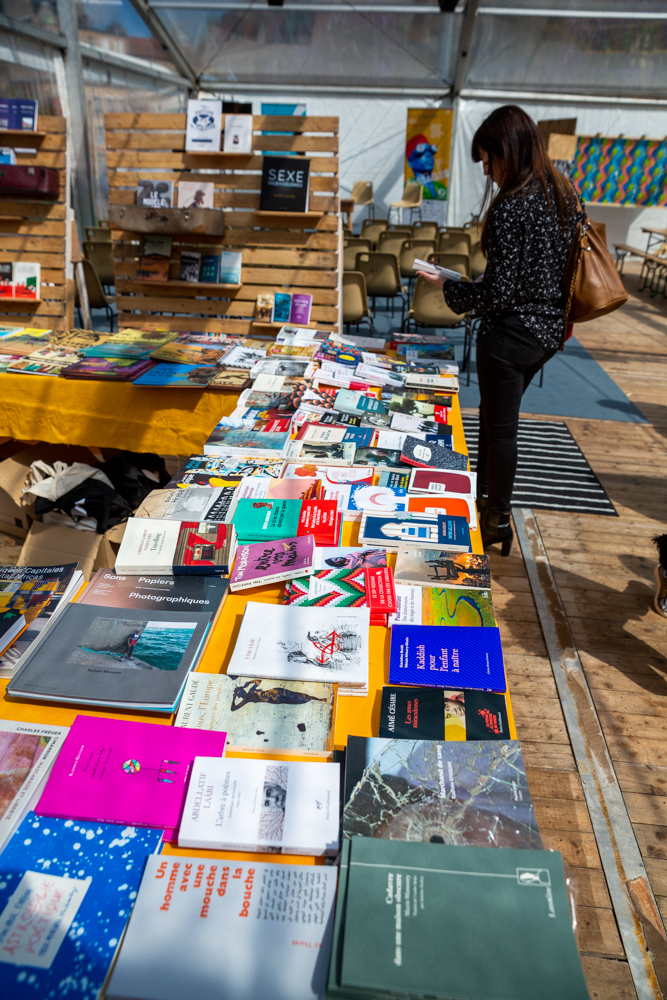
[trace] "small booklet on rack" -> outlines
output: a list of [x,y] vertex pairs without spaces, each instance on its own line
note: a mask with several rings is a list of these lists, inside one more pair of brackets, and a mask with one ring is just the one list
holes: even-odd
[[253,116],[249,114],[226,114],[224,122],[224,137],[223,150],[227,153],[251,153],[253,138]]
[[339,835],[340,765],[332,762],[296,762],[231,758],[220,759],[200,756],[194,761],[178,837],[179,847],[218,850],[258,851],[319,856],[338,854]]
[[210,100],[188,99],[185,145],[186,152],[219,152],[221,143],[222,105],[221,100]]

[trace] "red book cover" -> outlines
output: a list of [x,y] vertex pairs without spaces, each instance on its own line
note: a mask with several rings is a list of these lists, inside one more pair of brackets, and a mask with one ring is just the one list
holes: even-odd
[[446,406],[434,405],[434,419],[436,423],[448,424],[448,410]]
[[315,544],[321,546],[336,546],[338,542],[338,509],[336,500],[304,500],[302,503],[297,532],[297,537],[305,535],[313,535],[315,539]]
[[206,522],[182,522],[174,559],[174,574],[179,575],[206,575],[223,574],[229,572],[228,559],[228,545],[233,527],[229,525]]
[[374,567],[365,569],[366,583],[366,592],[367,604],[371,612],[371,617],[375,614],[388,614],[397,612],[397,602],[392,570],[388,567]]
[[272,419],[267,421],[263,427],[256,428],[262,432],[280,432],[280,433],[290,430],[291,418],[282,418],[280,419]]

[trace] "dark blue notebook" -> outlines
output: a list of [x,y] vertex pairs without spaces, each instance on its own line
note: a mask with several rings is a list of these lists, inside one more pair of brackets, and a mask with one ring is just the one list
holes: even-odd
[[472,628],[464,626],[446,626],[393,625],[392,629],[389,674],[389,683],[449,688],[467,688],[490,691],[506,692],[506,684],[499,629],[495,627]]

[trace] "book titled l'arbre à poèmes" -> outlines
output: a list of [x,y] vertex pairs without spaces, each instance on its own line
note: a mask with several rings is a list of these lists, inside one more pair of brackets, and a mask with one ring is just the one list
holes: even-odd
[[[338,876],[335,867],[319,865],[273,864],[235,859],[180,856],[149,857],[131,918],[107,992],[107,1000],[181,1000],[187,996],[201,1000],[218,1000],[222,997],[245,1000],[323,1000],[331,945],[332,916]],[[169,884],[179,887],[164,904]]]
[[369,608],[303,608],[248,602],[228,669],[230,675],[338,683],[339,695],[366,695],[368,687]]
[[389,673],[389,683],[448,688],[471,688],[487,691],[506,692],[506,683],[499,628],[495,627],[473,628],[457,626],[392,625]]
[[161,829],[172,839],[180,823],[193,761],[198,756],[223,757],[226,733],[195,730],[134,721],[79,715],[74,722],[55,763],[35,810],[37,814],[94,822],[110,822]]
[[396,840],[423,841],[496,847],[541,848],[542,843],[529,790],[519,741],[439,741],[410,738],[372,738],[349,736],[346,750],[342,833],[345,838],[362,836]]
[[281,211],[302,213],[308,211],[308,204],[310,173],[310,160],[302,157],[291,158],[283,156],[264,156],[262,174],[260,198],[260,211]]
[[505,740],[511,737],[506,695],[469,689],[465,690],[395,686],[383,686],[382,691],[379,736],[385,738],[443,740]]
[[336,695],[335,685],[319,682],[284,681],[198,672],[189,675],[174,725],[200,729],[211,729],[227,733],[227,748],[270,756],[299,755],[326,759],[332,757]]
[[436,843],[409,843],[393,840],[356,837],[343,842],[327,996],[339,1000],[372,1000],[407,996],[499,1000],[589,1000],[573,929],[569,897],[560,852]]
[[308,536],[289,538],[274,541],[270,540],[239,546],[230,580],[230,590],[237,591],[274,583],[310,575],[313,569],[315,543],[312,534]]
[[0,994],[4,1000],[26,1000],[27,996],[42,997],[66,996],[80,1000],[96,997],[101,990],[138,891],[146,859],[160,850],[162,831],[101,823],[83,827],[69,819],[43,818],[30,811],[10,839],[0,858],[0,940],[3,949],[0,967]]
[[228,580],[213,576],[134,578],[123,579],[110,571],[99,572],[96,587],[88,586],[83,602],[69,605],[49,629],[48,642],[39,643],[28,654],[6,689],[9,696],[110,707],[174,712],[188,673],[195,667],[206,637],[226,591]]
[[227,574],[234,557],[235,547],[235,533],[232,525],[206,521],[199,522],[137,517],[128,518],[123,539],[117,556],[115,569],[118,575],[139,575],[146,574],[169,575],[200,575]]
[[179,847],[221,850],[262,851],[291,854],[334,855],[338,852],[339,828],[340,764],[331,762],[296,762],[252,759],[197,757],[194,762],[178,838]]

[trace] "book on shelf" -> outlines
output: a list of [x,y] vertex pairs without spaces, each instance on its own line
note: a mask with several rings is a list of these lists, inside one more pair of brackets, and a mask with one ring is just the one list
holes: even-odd
[[[343,842],[331,958],[326,994],[332,1000],[365,1000],[411,996],[438,998],[483,996],[488,1000],[589,1000],[572,924],[571,906],[560,852],[433,843],[417,843],[357,837]],[[404,899],[415,902],[406,910]],[[401,937],[397,941],[396,928],[401,927]]]
[[331,762],[309,761],[305,762],[197,756],[194,761],[178,838],[179,847],[219,850],[260,851],[273,853],[335,856],[338,852],[339,830],[340,764]]
[[196,665],[227,588],[228,581],[219,577],[120,577],[108,570],[99,572],[78,603],[69,604],[49,629],[48,642],[39,643],[25,655],[24,661],[7,686],[8,696],[106,707],[168,712],[175,711],[187,675]]
[[242,278],[242,252],[224,251],[220,255],[220,282],[224,284],[241,284]]
[[136,516],[129,518],[116,560],[115,571],[117,575],[226,575],[233,561],[236,544],[233,525],[218,522],[161,520]]
[[257,296],[255,312],[255,322],[262,323],[269,323],[273,322],[273,318],[275,302],[275,293],[262,293]]
[[[273,294],[273,308],[271,318],[271,322],[288,322],[289,320],[292,303],[292,294],[283,292],[277,292]],[[259,302],[258,304],[258,312],[259,314]]]
[[450,741],[408,737],[362,737],[348,736],[345,763],[342,832],[344,838],[368,837],[395,840],[432,842],[501,848],[541,849],[542,843],[528,786],[520,743],[509,739],[490,741]]
[[283,754],[328,758],[332,757],[336,696],[335,687],[328,683],[317,682],[281,681],[197,672],[189,675],[174,725],[197,729],[211,729],[227,732],[227,749],[264,755]]
[[137,518],[152,518],[173,520],[179,522],[185,521],[210,522],[230,524],[234,515],[236,491],[234,487],[218,487],[216,488],[202,488],[195,490],[168,489],[154,490],[146,496],[135,512]]
[[161,843],[161,831],[96,823],[85,829],[68,819],[42,818],[31,811],[27,814],[2,853],[0,861],[0,939],[3,949],[3,963],[0,967],[0,987],[4,1000],[22,1000],[31,993],[36,997],[56,996],[64,990],[73,998],[95,997],[101,992],[139,888],[146,858],[158,853]]
[[[331,941],[331,923],[338,875],[333,867],[181,856],[177,857],[149,857],[135,905],[107,991],[107,1000],[169,1000],[189,996],[202,1000],[218,1000],[222,995],[241,1000],[319,1000],[324,997]],[[179,886],[165,905],[167,886]]]
[[169,278],[169,259],[162,257],[150,257],[143,254],[139,259],[136,274],[136,281],[143,281],[167,282]]
[[0,771],[3,785],[0,803],[0,852],[40,795],[49,773],[69,731],[67,727],[42,725],[35,723],[0,720]]
[[368,648],[369,612],[367,608],[332,609],[287,607],[247,602],[240,630],[228,668],[232,675],[308,681],[322,681],[339,684],[339,695],[352,694],[366,695],[368,688]]
[[289,323],[297,325],[305,325],[310,324],[313,297],[311,294],[303,293],[293,293],[292,297]]
[[293,159],[282,156],[264,155],[263,162],[259,211],[280,211],[300,213],[308,211],[310,174],[310,160],[299,156]]
[[160,181],[144,178],[137,178],[136,203],[137,205],[155,208],[171,208],[173,203],[173,181],[160,180]]
[[223,151],[229,153],[251,153],[253,138],[253,114],[226,114],[224,122],[224,136]]
[[182,251],[180,256],[179,275],[179,280],[189,282],[198,282],[199,278],[202,254],[194,251]]
[[[222,102],[218,100],[209,100],[189,99],[187,109],[185,148],[185,152],[219,152],[221,143],[222,115]],[[180,182],[190,184],[194,182]],[[179,207],[185,207],[180,204],[179,197]]]
[[230,578],[230,591],[238,591],[264,585],[273,584],[301,576],[306,576],[312,573],[315,544],[312,534],[301,537],[295,537],[272,541],[268,538],[259,542],[241,545],[237,551],[234,566]]
[[389,667],[389,683],[450,688],[472,688],[485,691],[506,692],[506,683],[499,629],[495,626],[480,628],[453,626],[448,627],[394,624],[392,628]]
[[0,146],[0,164],[16,166],[16,152],[12,147]]
[[62,572],[55,588],[49,592],[48,600],[36,616],[29,615],[30,620],[25,628],[0,657],[0,676],[11,676],[22,662],[22,657],[38,642],[46,637],[46,631],[77,593],[84,582],[83,573],[77,569],[77,562],[54,568]]
[[414,466],[466,472],[468,468],[468,456],[448,448],[443,448],[437,444],[433,444],[407,434],[403,444],[400,457],[401,462]]
[[178,208],[213,208],[213,197],[215,186],[213,181],[178,181]]
[[172,840],[179,825],[186,796],[192,764],[197,756],[223,757],[226,733],[209,730],[196,730],[131,720],[77,715],[57,758],[35,810],[37,815],[96,822],[109,822],[161,829]]
[[0,262],[0,298],[13,298],[13,266],[11,262]]
[[399,545],[394,573],[396,583],[423,587],[480,589],[489,591],[491,586],[490,571],[490,559],[489,555],[466,552],[459,552],[443,549],[436,549],[418,545]]
[[459,741],[500,740],[510,739],[510,732],[506,698],[504,694],[474,690],[445,690],[432,688],[397,686],[383,686],[382,691],[379,737],[389,739],[407,739]]
[[38,126],[38,101],[24,98],[0,98],[0,129],[6,130],[31,131],[36,131]]
[[12,263],[12,278],[13,296],[15,299],[38,300],[40,296],[41,264],[34,262],[17,261]]
[[220,258],[219,254],[202,254],[199,281],[205,283],[218,283],[220,280]]

